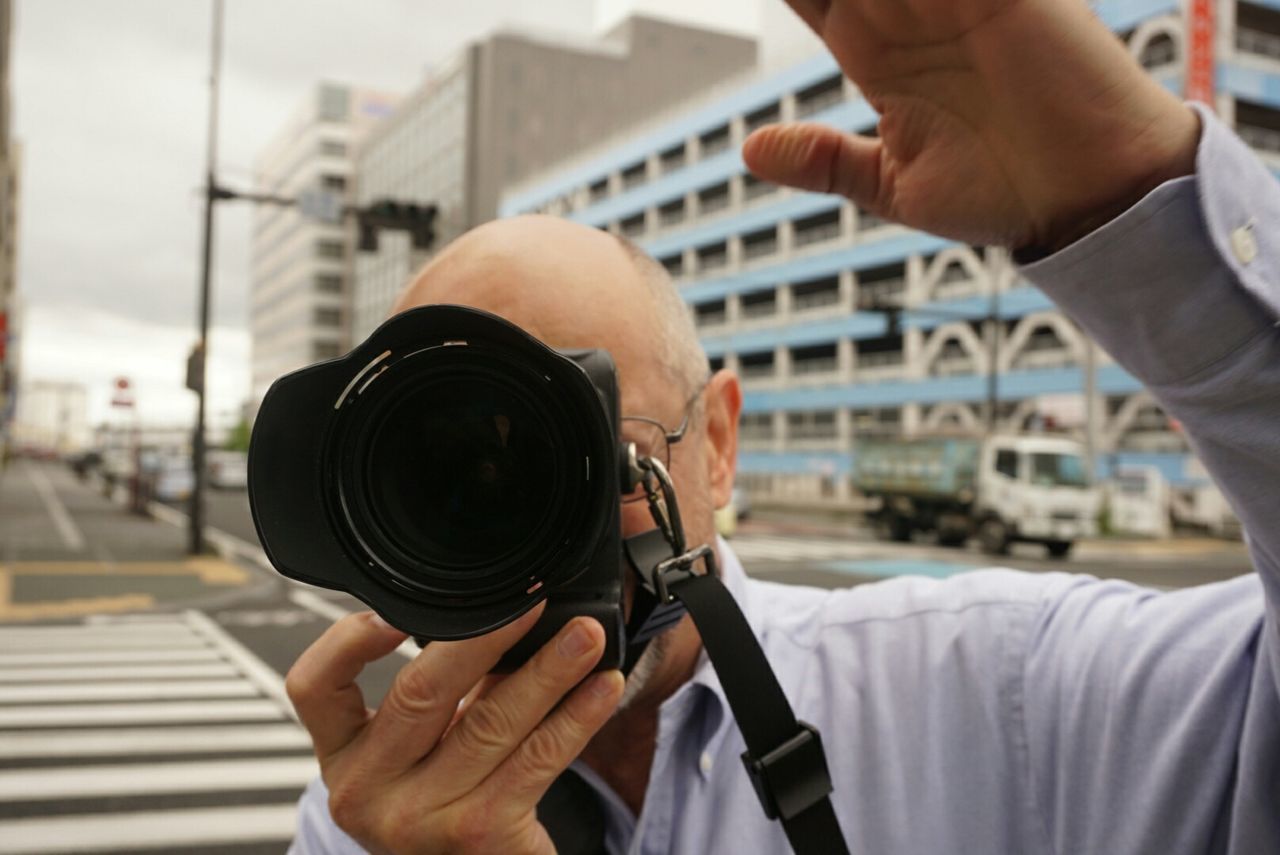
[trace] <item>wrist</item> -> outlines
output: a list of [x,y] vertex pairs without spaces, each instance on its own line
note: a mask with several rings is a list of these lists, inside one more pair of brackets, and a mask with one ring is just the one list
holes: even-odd
[[1021,258],[1047,256],[1067,247],[1120,216],[1165,182],[1195,173],[1197,152],[1202,129],[1199,115],[1187,105],[1178,104],[1176,110],[1169,110],[1163,122],[1153,122],[1146,130],[1143,137],[1133,143],[1127,156],[1134,164],[1131,180],[1116,183],[1115,188],[1103,188],[1092,196],[1097,200],[1070,213],[1051,218],[1041,237],[1031,245],[1015,248],[1015,254]]

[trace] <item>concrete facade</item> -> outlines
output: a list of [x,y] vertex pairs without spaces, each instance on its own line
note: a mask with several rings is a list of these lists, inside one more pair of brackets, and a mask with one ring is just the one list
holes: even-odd
[[[633,15],[598,38],[584,40],[527,32],[498,32],[465,48],[402,103],[396,114],[376,129],[360,151],[356,171],[356,199],[361,205],[383,198],[438,205],[436,249],[470,228],[495,217],[503,188],[610,134],[615,133],[706,86],[752,71],[756,62],[756,43],[749,38]],[[356,257],[353,302],[353,339],[363,339],[384,320],[397,293],[430,253],[411,250],[407,234],[382,234],[378,251]]]
[[[877,116],[824,52],[703,102],[660,126],[600,146],[514,188],[503,198],[502,215],[544,211],[623,234],[640,242],[673,275],[693,313],[712,364],[738,370],[745,386],[739,469],[752,493],[771,499],[840,504],[852,499],[850,450],[857,434],[982,429],[993,342],[996,338],[1000,430],[1025,430],[1068,412],[1082,413],[1087,340],[1046,298],[1018,277],[1004,250],[968,246],[889,224],[837,198],[774,187],[749,176],[738,152],[747,132],[765,123],[803,118],[863,133],[874,128]],[[1280,1],[1219,3],[1217,55],[1217,110],[1280,174]],[[1204,482],[1184,440],[1137,381],[1103,357],[1097,371],[1100,471],[1121,463],[1154,464],[1175,487]],[[1095,9],[1154,77],[1181,92],[1185,71],[1186,24],[1177,0],[1100,0]],[[881,314],[856,311],[869,295],[908,306],[900,329],[892,329]]]

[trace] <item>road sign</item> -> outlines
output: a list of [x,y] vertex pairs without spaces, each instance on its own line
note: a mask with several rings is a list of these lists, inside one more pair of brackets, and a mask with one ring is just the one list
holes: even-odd
[[131,387],[131,383],[129,379],[125,377],[117,377],[114,383],[114,391],[111,403],[111,407],[130,408],[134,407],[135,403]]
[[301,192],[298,197],[298,209],[305,217],[330,224],[341,224],[343,216],[343,198],[341,194],[317,188],[311,188]]

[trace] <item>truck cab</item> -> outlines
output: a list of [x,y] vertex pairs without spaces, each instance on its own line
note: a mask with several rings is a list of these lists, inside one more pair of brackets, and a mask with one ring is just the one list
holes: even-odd
[[976,534],[984,550],[996,554],[1005,553],[1011,541],[1042,543],[1052,557],[1064,557],[1077,539],[1097,536],[1098,495],[1089,480],[1081,445],[1070,439],[1032,436],[994,437],[984,444],[980,458],[977,497],[972,514],[976,522]]

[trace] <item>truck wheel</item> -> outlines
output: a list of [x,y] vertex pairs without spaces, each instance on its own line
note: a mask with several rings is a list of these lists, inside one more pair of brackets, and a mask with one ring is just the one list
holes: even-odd
[[1009,554],[1010,540],[1008,526],[998,518],[993,517],[983,521],[979,528],[978,538],[983,552],[994,555],[1005,555]]
[[1053,558],[1066,558],[1071,551],[1074,544],[1070,541],[1051,541],[1045,544],[1048,555]]
[[887,515],[879,518],[875,525],[875,532],[878,538],[882,540],[898,542],[910,542],[912,530],[910,523],[906,518],[896,515]]
[[938,537],[938,544],[943,547],[950,548],[963,548],[968,539],[968,535],[965,533],[947,532],[949,533],[940,533]]

